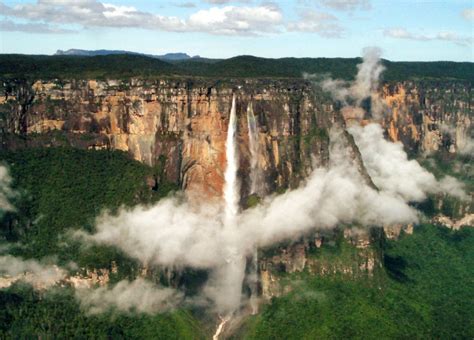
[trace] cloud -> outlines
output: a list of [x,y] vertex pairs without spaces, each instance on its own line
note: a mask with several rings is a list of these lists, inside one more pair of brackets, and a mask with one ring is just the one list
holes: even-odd
[[222,34],[226,35],[241,34],[251,34],[277,32],[278,30],[276,26],[282,22],[282,15],[280,11],[277,7],[271,6],[245,7],[226,6],[222,8],[215,7],[205,10],[201,10],[191,15],[186,23],[192,30],[208,32],[214,34]]
[[363,62],[357,66],[358,72],[355,81],[350,83],[339,80],[327,79],[321,82],[321,87],[346,105],[342,110],[343,114],[351,111],[353,121],[348,122],[349,126],[348,130],[354,138],[361,155],[365,168],[376,186],[392,196],[401,198],[406,202],[419,202],[425,200],[428,194],[446,193],[463,200],[467,200],[468,196],[463,189],[463,184],[448,176],[439,181],[415,160],[409,160],[400,142],[396,143],[390,142],[385,139],[382,127],[378,124],[370,124],[363,127],[358,123],[365,117],[365,111],[359,106],[367,98],[371,98],[371,109],[372,119],[376,122],[383,117],[386,106],[382,99],[378,94],[379,80],[384,68],[381,62],[381,49],[374,47],[363,49]]
[[85,242],[112,245],[116,246],[130,256],[139,260],[147,266],[154,265],[177,268],[190,267],[211,270],[210,278],[202,293],[213,302],[218,312],[225,315],[240,307],[242,284],[245,275],[245,260],[256,248],[270,246],[284,240],[297,239],[302,235],[320,229],[332,228],[341,223],[357,223],[363,225],[380,225],[398,223],[408,223],[417,221],[417,213],[401,198],[384,191],[379,192],[366,184],[357,167],[351,160],[347,140],[336,130],[331,132],[331,164],[328,169],[317,168],[301,187],[279,196],[267,197],[259,207],[242,212],[236,219],[235,228],[225,225],[221,207],[208,205],[197,207],[175,197],[167,198],[150,207],[139,206],[132,209],[123,209],[116,215],[103,214],[97,221],[95,234],[76,232]]
[[313,11],[315,10],[307,10],[300,12],[298,21],[291,22],[287,24],[287,30],[290,31],[309,32],[316,33],[324,37],[340,37],[344,30],[339,24],[338,19],[334,16],[328,13]]
[[200,32],[223,35],[253,35],[274,32],[278,32],[282,19],[281,10],[276,6],[271,4],[255,6],[235,6],[215,7],[195,12],[185,19],[173,16],[164,16],[147,12],[141,11],[132,6],[126,6],[104,3],[94,0],[67,1],[38,0],[37,3],[17,5],[13,7],[0,4],[3,16],[29,20],[34,23],[45,24],[78,24],[85,28],[98,27],[127,28],[137,28],[175,32]]
[[[341,101],[344,106],[342,110],[344,114],[350,115],[359,120],[363,118],[365,113],[360,106],[362,102],[368,98],[371,98],[371,115],[378,120],[381,116],[386,105],[382,102],[378,91],[379,79],[385,69],[381,62],[380,58],[382,53],[381,49],[377,47],[367,47],[363,49],[363,63],[357,65],[358,71],[354,82],[349,82],[337,79],[326,78],[319,82],[320,85],[324,91],[331,93],[334,99]],[[315,79],[311,75],[307,76],[310,79]]]
[[13,206],[10,201],[11,198],[15,196],[14,192],[11,188],[12,180],[10,176],[6,167],[0,165],[0,218],[4,212],[13,211],[15,210]]
[[16,23],[10,20],[0,20],[0,31],[13,32],[19,32],[38,33],[59,34],[72,33],[76,33],[77,31],[57,27],[42,23]]
[[124,313],[128,313],[137,312],[150,314],[158,312],[163,312],[173,308],[183,300],[183,294],[171,288],[159,287],[152,283],[141,278],[138,278],[133,281],[124,280],[117,283],[112,288],[106,287],[101,287],[94,289],[77,289],[75,295],[80,304],[81,308],[89,314],[97,314],[112,310]]
[[379,124],[370,124],[364,127],[356,125],[349,128],[349,132],[353,135],[356,143],[361,153],[364,164],[370,176],[378,188],[393,195],[402,197],[404,201],[416,202],[420,202],[426,199],[427,194],[447,193],[455,197],[462,199],[469,199],[463,189],[463,185],[455,179],[448,176],[439,181],[430,172],[425,169],[415,160],[409,160],[405,152],[401,143],[393,143],[384,139],[383,134],[383,130]]
[[172,4],[176,7],[187,8],[195,8],[196,6],[196,4],[192,2],[183,2],[181,3],[174,3]]
[[0,281],[5,287],[16,281],[23,281],[31,284],[37,288],[44,289],[56,284],[66,277],[66,271],[55,265],[42,263],[32,259],[26,260],[9,255],[0,256],[0,273],[11,277]]
[[472,37],[467,37],[461,36],[454,32],[444,31],[438,32],[433,35],[419,34],[412,33],[404,28],[389,28],[384,30],[384,34],[385,36],[397,39],[402,39],[418,41],[446,41],[455,43],[462,46],[468,46],[472,44]]
[[473,21],[474,19],[474,9],[470,8],[469,8],[462,11],[461,14],[463,18],[469,21]]
[[317,0],[316,2],[322,6],[330,8],[336,10],[343,11],[366,10],[371,8],[371,4],[369,0]]

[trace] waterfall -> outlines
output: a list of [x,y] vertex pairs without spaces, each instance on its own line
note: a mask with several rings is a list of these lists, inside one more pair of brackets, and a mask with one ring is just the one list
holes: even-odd
[[236,130],[237,126],[236,109],[236,98],[234,93],[232,100],[232,104],[229,121],[226,143],[226,155],[227,163],[224,177],[225,181],[224,188],[225,214],[225,218],[224,222],[226,227],[235,224],[235,219],[238,213],[239,195],[237,175],[238,165],[239,162],[236,144]]
[[[224,247],[223,252],[225,262],[211,274],[211,280],[215,281],[215,285],[212,289],[212,293],[221,309],[219,313],[220,322],[213,337],[216,340],[223,331],[225,325],[232,317],[234,313],[240,306],[240,302],[242,285],[245,275],[245,260],[239,251],[232,245],[229,244]],[[239,161],[236,139],[237,120],[236,113],[236,97],[234,93],[232,100],[232,104],[229,121],[226,143],[226,157],[227,163],[224,178],[225,181],[223,193],[224,197],[224,219],[223,234],[233,234],[238,227],[237,222],[237,217],[239,209],[240,192],[239,183],[237,176]]]
[[257,125],[253,110],[252,102],[249,102],[247,109],[248,135],[249,141],[250,157],[250,176],[251,182],[250,187],[250,194],[259,193],[261,184],[260,181],[260,176],[258,166],[258,157],[259,151],[258,134]]

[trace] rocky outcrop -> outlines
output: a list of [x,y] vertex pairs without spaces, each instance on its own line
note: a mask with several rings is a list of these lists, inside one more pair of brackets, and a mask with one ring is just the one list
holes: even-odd
[[382,267],[382,253],[377,249],[377,245],[383,238],[381,229],[366,230],[355,228],[347,228],[341,231],[325,235],[317,234],[306,239],[287,246],[282,246],[273,250],[273,254],[263,254],[259,266],[260,280],[262,297],[268,300],[275,296],[279,296],[292,290],[292,286],[284,278],[289,274],[306,272],[313,275],[324,276],[343,276],[349,279],[357,279],[363,277],[372,276],[377,269]]
[[474,227],[474,214],[468,214],[463,217],[457,220],[453,220],[453,219],[447,216],[443,215],[439,215],[435,216],[432,220],[433,223],[445,226],[449,228],[454,230],[458,230],[462,228],[463,227]]

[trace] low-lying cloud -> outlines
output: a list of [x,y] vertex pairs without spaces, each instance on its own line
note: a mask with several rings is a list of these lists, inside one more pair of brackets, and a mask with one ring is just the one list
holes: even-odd
[[63,269],[53,264],[47,263],[42,263],[36,260],[32,259],[23,260],[23,259],[9,255],[0,256],[0,274],[8,276],[8,282],[6,282],[6,286],[7,286],[16,281],[23,281],[28,283],[37,288],[43,289],[54,285],[66,277],[67,272]]
[[400,142],[394,143],[385,140],[383,136],[383,130],[379,124],[370,124],[364,127],[356,125],[349,128],[348,130],[354,137],[356,143],[361,153],[364,164],[367,170],[377,187],[393,195],[401,196],[405,201],[418,202],[425,200],[428,194],[446,193],[461,199],[468,199],[461,183],[452,177],[446,176],[441,181],[436,180],[435,176],[425,169],[415,160],[409,160]]
[[97,314],[106,312],[110,310],[125,313],[132,313],[134,312],[152,314],[158,312],[163,312],[171,309],[178,305],[183,299],[183,294],[171,288],[159,287],[152,283],[142,278],[138,278],[133,281],[124,280],[119,282],[112,287],[101,287],[93,289],[77,289],[75,294],[80,304],[81,308],[89,314]]

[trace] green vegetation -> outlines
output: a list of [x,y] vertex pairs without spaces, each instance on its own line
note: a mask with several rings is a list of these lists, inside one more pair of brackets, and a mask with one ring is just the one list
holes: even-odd
[[27,286],[19,284],[0,292],[0,339],[25,339],[34,338],[57,339],[184,339],[205,339],[201,325],[189,312],[182,310],[164,314],[149,315],[145,314],[115,314],[111,312],[99,315],[86,315],[80,308],[74,297],[73,289],[59,289],[50,291],[45,294],[40,295]]
[[[113,283],[125,278],[133,279],[136,275],[138,264],[114,247],[96,246],[85,249],[66,236],[68,230],[81,228],[92,230],[95,217],[105,208],[113,212],[123,205],[130,206],[140,203],[152,203],[167,194],[177,186],[162,180],[152,189],[147,182],[147,178],[162,175],[162,158],[153,169],[129,158],[127,154],[117,151],[88,151],[69,148],[34,148],[12,152],[0,151],[0,162],[8,165],[14,181],[14,188],[18,193],[13,202],[18,211],[7,213],[0,221],[0,235],[4,242],[10,242],[12,254],[28,258],[40,258],[50,255],[58,255],[59,264],[73,260],[81,267],[110,268],[113,260],[118,266],[118,272],[111,274],[110,279]],[[169,313],[152,315],[142,314],[118,314],[111,311],[105,314],[90,316],[81,310],[71,288],[59,288],[39,293],[27,285],[18,283],[7,289],[0,290],[0,338],[44,338],[149,339],[205,339],[200,323],[187,310],[179,310]],[[191,272],[185,278],[200,274]]]
[[115,211],[122,206],[131,206],[141,203],[151,203],[166,195],[177,186],[162,179],[153,189],[147,184],[147,179],[161,174],[160,165],[154,169],[131,159],[124,152],[101,150],[82,150],[70,148],[33,148],[12,152],[0,151],[0,161],[8,165],[14,181],[14,187],[20,194],[13,202],[17,210],[6,214],[0,222],[0,234],[6,241],[19,242],[22,246],[15,250],[16,255],[39,258],[50,255],[58,255],[61,262],[72,260],[79,261],[80,265],[94,264],[99,267],[115,259],[122,262],[127,260],[114,248],[100,247],[91,252],[82,252],[78,245],[64,235],[68,230],[82,228],[90,231],[93,227],[95,219],[105,209]]
[[[474,275],[474,229],[466,228],[456,231],[430,225],[420,225],[413,235],[402,235],[400,240],[382,242],[374,251],[383,255],[384,269],[375,270],[372,277],[362,275],[352,278],[342,275],[319,276],[307,272],[292,274],[282,273],[285,281],[294,288],[289,294],[272,300],[270,304],[263,306],[260,314],[250,317],[234,338],[256,339],[435,338],[452,338],[469,339],[474,337],[474,292],[471,287]],[[22,245],[11,249],[14,255],[38,258],[50,255],[58,255],[60,264],[73,260],[81,266],[108,268],[113,260],[118,264],[119,272],[110,278],[115,282],[125,277],[134,278],[138,264],[115,248],[99,246],[85,250],[65,236],[68,230],[80,228],[92,231],[95,217],[105,208],[115,212],[121,205],[130,206],[155,202],[177,187],[164,179],[164,158],[160,158],[153,168],[132,160],[124,152],[100,150],[80,150],[68,148],[31,149],[0,152],[0,162],[7,164],[10,168],[15,190],[20,193],[13,199],[18,211],[5,214],[0,221],[0,241]],[[181,310],[163,314],[117,314],[112,311],[99,315],[86,315],[80,308],[71,289],[65,288],[39,293],[22,284],[16,284],[7,289],[0,290],[0,338],[79,338],[202,339],[209,335],[207,326],[195,318],[200,312]],[[346,242],[340,232],[333,243],[311,249],[309,256],[327,266],[351,266],[357,270],[358,250]],[[446,160],[434,159],[430,163],[437,175],[450,174],[468,183],[473,177],[464,171],[446,165]],[[207,278],[205,271],[189,271],[184,277],[186,288],[197,293],[201,282]],[[470,162],[462,157],[454,160],[462,170]],[[247,202],[249,207],[258,204],[259,198],[254,195]],[[276,247],[260,251],[260,255],[271,256]],[[146,181],[155,177],[158,183],[152,188]]]
[[[291,78],[301,78],[304,73],[324,75],[329,74],[334,78],[353,79],[357,71],[356,65],[361,62],[361,58],[287,58],[273,59],[250,56],[238,56],[233,58],[217,61],[189,60],[169,63],[155,58],[137,55],[113,55],[88,57],[80,56],[8,55],[0,55],[0,77],[4,79],[102,79],[106,78],[121,79],[133,77],[152,78],[167,76],[232,78],[246,77]],[[433,79],[452,79],[474,81],[474,64],[467,62],[394,62],[383,60],[384,66],[388,69],[384,74],[384,80]]]
[[389,241],[386,246],[384,259],[386,270],[369,279],[350,280],[342,277],[317,277],[306,273],[293,275],[292,279],[299,283],[290,294],[272,300],[271,304],[264,307],[262,313],[250,319],[238,335],[239,338],[252,339],[337,339],[358,338],[363,339],[412,338],[472,338],[474,334],[474,303],[474,292],[471,287],[474,274],[474,230],[467,228],[457,231],[451,231],[445,228],[422,224],[412,235],[403,235],[399,241]]

